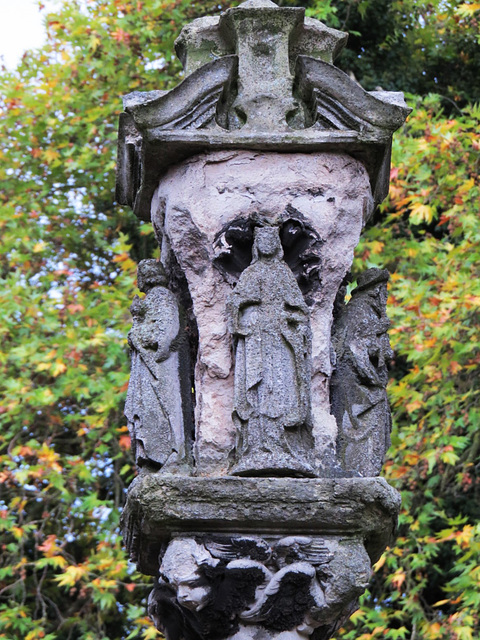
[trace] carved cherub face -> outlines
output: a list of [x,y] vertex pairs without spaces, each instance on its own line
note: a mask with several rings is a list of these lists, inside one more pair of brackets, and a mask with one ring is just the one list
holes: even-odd
[[199,569],[202,564],[215,564],[219,562],[214,560],[205,548],[192,539],[179,539],[171,542],[163,558],[160,570],[161,575],[175,590],[178,603],[182,606],[196,612],[202,610],[209,602],[211,590],[210,586],[204,583]]
[[210,594],[210,588],[206,586],[195,585],[196,581],[198,584],[198,576],[195,575],[192,580],[187,579],[177,585],[177,600],[184,607],[197,612],[204,608],[208,602]]

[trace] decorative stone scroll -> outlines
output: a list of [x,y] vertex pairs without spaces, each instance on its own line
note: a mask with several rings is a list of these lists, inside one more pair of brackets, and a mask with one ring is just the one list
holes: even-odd
[[302,8],[280,7],[269,0],[250,0],[215,17],[202,18],[183,28],[176,49],[185,69],[185,80],[170,91],[135,92],[125,97],[119,132],[117,199],[145,220],[152,221],[162,258],[139,263],[138,286],[144,296],[133,299],[130,335],[132,370],[125,411],[139,474],[130,487],[123,517],[124,540],[139,569],[157,579],[149,600],[149,613],[168,640],[328,640],[353,612],[369,578],[371,568],[394,535],[400,497],[379,475],[390,440],[391,420],[386,390],[390,352],[386,309],[388,272],[365,268],[347,302],[344,291],[361,231],[388,190],[391,138],[409,112],[400,93],[366,92],[333,64],[347,36],[307,17]]

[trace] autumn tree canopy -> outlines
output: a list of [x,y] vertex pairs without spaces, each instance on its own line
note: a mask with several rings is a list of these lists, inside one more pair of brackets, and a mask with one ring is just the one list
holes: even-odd
[[[183,24],[199,16],[216,13],[239,2],[170,0],[58,0],[55,12],[43,13],[49,40],[40,51],[27,52],[15,72],[3,70],[0,78],[1,276],[0,419],[0,638],[7,640],[144,640],[161,637],[144,614],[149,585],[126,560],[117,528],[126,488],[134,474],[123,408],[128,377],[127,335],[138,260],[158,255],[151,228],[114,203],[116,130],[122,95],[132,91],[170,88],[181,79],[181,68],[173,53],[173,43]],[[349,47],[338,63],[367,89],[406,90],[413,112],[403,129],[395,135],[390,194],[358,247],[353,275],[370,266],[385,266],[391,273],[389,309],[395,353],[389,390],[394,414],[393,442],[385,469],[387,480],[402,491],[403,505],[397,543],[378,562],[370,590],[341,636],[346,639],[474,640],[480,636],[480,336],[479,43],[480,2],[448,0],[318,0],[306,2],[285,1],[278,4],[307,7],[308,14],[352,33]]]

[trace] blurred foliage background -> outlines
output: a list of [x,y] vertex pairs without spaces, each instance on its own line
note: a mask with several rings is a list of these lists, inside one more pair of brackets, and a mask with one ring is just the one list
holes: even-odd
[[[173,53],[173,42],[185,22],[226,9],[227,2],[172,0],[58,0],[53,11],[43,13],[49,40],[41,50],[26,52],[17,69],[0,74],[0,224],[2,243],[0,262],[2,320],[0,324],[0,638],[7,640],[145,640],[161,637],[144,614],[149,585],[127,561],[118,531],[120,509],[134,473],[123,409],[128,377],[127,333],[138,259],[158,255],[151,229],[114,202],[116,130],[122,95],[134,90],[169,89],[181,80],[181,68]],[[337,63],[368,89],[404,90],[414,111],[394,141],[391,191],[357,250],[354,274],[370,266],[385,266],[391,271],[389,311],[392,321],[391,339],[396,353],[389,386],[394,418],[393,442],[384,475],[404,495],[398,541],[377,563],[371,587],[340,636],[345,639],[475,640],[480,637],[480,400],[480,202],[479,179],[480,55],[479,38],[480,2],[445,0],[316,0],[301,2],[284,0],[278,4],[306,7],[308,15],[351,33],[348,47]]]

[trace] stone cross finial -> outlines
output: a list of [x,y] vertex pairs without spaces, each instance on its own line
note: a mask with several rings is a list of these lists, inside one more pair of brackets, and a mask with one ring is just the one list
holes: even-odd
[[231,108],[231,119],[235,126],[245,125],[247,129],[270,130],[287,130],[287,120],[293,120],[301,106],[293,95],[293,77],[290,70],[289,45],[293,32],[303,23],[304,13],[302,9],[280,8],[268,0],[249,0],[238,7],[227,11],[220,21],[220,29],[231,32],[239,62],[238,75],[238,94]]

